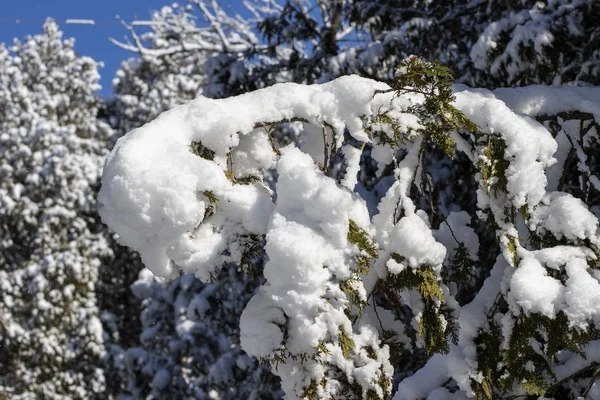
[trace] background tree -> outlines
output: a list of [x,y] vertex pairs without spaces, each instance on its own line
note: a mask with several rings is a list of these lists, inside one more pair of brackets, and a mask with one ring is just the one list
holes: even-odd
[[[353,6],[352,2],[343,0],[329,1],[290,1],[258,0],[245,2],[247,17],[229,15],[216,1],[190,0],[186,6],[166,7],[159,12],[154,13],[150,21],[138,21],[134,24],[124,24],[129,33],[130,39],[127,43],[113,41],[119,46],[135,53],[146,62],[169,66],[161,67],[163,71],[188,65],[191,69],[187,75],[192,81],[198,81],[196,71],[201,71],[203,81],[202,94],[208,97],[220,98],[242,93],[281,82],[291,81],[305,83],[323,82],[341,75],[358,72],[360,68],[369,68],[375,74],[376,51],[372,51],[367,54],[360,54],[369,43],[369,39],[360,28],[346,18],[347,9]],[[149,32],[137,32],[135,26],[152,26]]]
[[[153,29],[139,37],[135,33],[132,26],[124,24],[127,29],[132,32],[135,42],[141,46],[141,42],[149,44],[151,50],[140,53],[138,57],[127,60],[122,63],[113,82],[114,95],[109,101],[107,112],[117,132],[125,133],[142,125],[148,120],[173,107],[194,98],[201,93],[204,82],[203,65],[208,55],[206,52],[183,49],[171,51],[171,46],[177,46],[183,38],[187,38],[191,32],[198,29],[189,8],[180,7],[175,4],[171,7],[165,7],[153,13],[150,23]],[[126,48],[143,49],[130,46]]]
[[438,60],[449,67],[460,82],[476,87],[490,88],[539,84],[583,83],[597,85],[600,74],[598,46],[599,33],[596,21],[600,12],[600,8],[597,1],[447,1],[441,2],[396,0],[383,2],[363,0],[354,0],[352,7],[348,7],[348,18],[369,33],[374,44],[383,47],[384,58],[401,59],[414,53],[431,61]]
[[105,398],[106,380],[102,359],[105,355],[104,338],[96,289],[101,265],[113,255],[96,216],[96,189],[106,151],[105,143],[112,134],[110,127],[95,117],[102,102],[95,92],[99,89],[97,63],[90,58],[78,56],[73,49],[74,39],[64,39],[55,22],[47,20],[42,34],[15,41],[11,48],[0,45],[0,215],[0,396],[13,399],[74,399]]

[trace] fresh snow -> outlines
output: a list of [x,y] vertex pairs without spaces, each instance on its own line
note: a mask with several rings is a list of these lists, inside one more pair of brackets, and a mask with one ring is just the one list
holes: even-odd
[[[357,180],[361,152],[343,138],[345,129],[355,142],[370,142],[362,123],[383,109],[396,117],[404,131],[419,129],[422,123],[406,111],[423,97],[408,95],[395,98],[391,93],[374,93],[390,89],[387,85],[355,76],[347,76],[322,85],[281,84],[239,96],[216,101],[202,97],[173,109],[120,139],[106,162],[99,199],[101,216],[123,243],[139,251],[147,267],[154,275],[171,279],[187,271],[206,281],[225,263],[240,263],[248,235],[265,235],[267,261],[263,272],[266,281],[249,303],[241,318],[241,345],[248,354],[261,358],[284,357],[277,370],[287,399],[298,399],[310,382],[324,382],[315,387],[319,397],[335,396],[341,388],[340,378],[358,384],[364,396],[370,390],[383,394],[377,380],[392,376],[389,346],[380,340],[382,319],[368,311],[359,319],[350,319],[344,310],[354,307],[344,285],[349,285],[360,301],[368,301],[378,278],[429,265],[439,281],[443,263],[448,261],[460,241],[469,249],[472,260],[477,261],[478,240],[466,212],[452,212],[436,232],[409,195],[411,184],[420,182],[420,138],[415,135],[403,145],[406,154],[396,165],[393,182],[376,207],[363,200]],[[495,195],[480,182],[477,198],[479,210],[489,210],[496,223],[502,252],[475,300],[460,308],[445,285],[440,284],[445,300],[455,312],[460,327],[458,344],[445,356],[434,356],[421,371],[402,381],[394,399],[464,399],[473,378],[478,380],[474,339],[486,327],[486,314],[500,293],[507,297],[510,310],[498,320],[506,340],[517,316],[538,313],[553,318],[558,311],[564,311],[572,326],[586,328],[588,321],[600,321],[600,288],[597,278],[587,271],[587,261],[597,257],[582,245],[585,239],[597,245],[598,221],[582,202],[564,193],[548,190],[547,170],[556,164],[557,140],[531,116],[573,109],[574,97],[585,97],[589,110],[597,115],[598,91],[556,88],[550,103],[536,106],[535,99],[545,91],[530,88],[489,91],[456,86],[456,106],[486,134],[502,139],[506,145],[506,192]],[[367,274],[358,273],[357,257],[366,255],[347,239],[350,219],[374,241],[378,255]],[[300,148],[293,144],[275,151],[270,142],[266,125],[294,121],[300,124]],[[346,177],[337,184],[317,166],[323,162],[323,139],[340,150],[346,161]],[[534,251],[512,242],[525,227],[541,235],[548,233],[571,244]],[[371,151],[380,171],[398,156],[388,146],[376,143]],[[413,327],[418,325],[424,304],[414,290],[402,292],[401,297],[414,311]],[[474,162],[487,162],[481,146],[472,148],[464,142],[458,147]],[[506,209],[526,210],[530,220],[517,226],[505,218]],[[235,181],[250,176],[275,176],[274,187],[258,182],[243,185]],[[200,143],[215,153],[212,161],[192,153],[192,143]],[[439,386],[451,376],[463,391],[453,394]],[[564,268],[569,277],[563,285],[546,270]],[[408,340],[392,316],[384,325],[393,326],[401,343]],[[390,258],[392,251],[405,258],[402,264]],[[352,349],[345,348],[343,335],[353,341]],[[199,300],[196,307],[200,316],[204,307]],[[287,359],[287,355],[305,355],[299,359]],[[326,371],[334,367],[336,375]]]

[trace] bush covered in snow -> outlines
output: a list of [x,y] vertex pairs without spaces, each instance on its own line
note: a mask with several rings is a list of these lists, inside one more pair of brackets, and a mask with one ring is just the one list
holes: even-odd
[[[231,268],[264,263],[264,283],[245,307],[240,323],[242,348],[250,355],[270,364],[288,398],[325,399],[341,398],[456,399],[472,396],[489,399],[536,395],[560,398],[583,395],[600,396],[592,377],[600,354],[597,349],[600,287],[596,264],[599,253],[598,220],[583,201],[564,190],[590,195],[596,188],[595,164],[585,154],[597,142],[600,96],[598,89],[529,87],[491,91],[454,86],[446,68],[412,57],[401,63],[392,86],[352,75],[319,85],[280,84],[236,97],[216,101],[202,97],[164,113],[154,121],[120,139],[105,166],[99,198],[101,216],[125,244],[138,251],[150,272],[169,280],[188,272],[207,282]],[[180,325],[184,330],[203,322],[206,296],[199,299],[194,323]],[[284,125],[292,133],[292,144],[285,145],[273,128]]]

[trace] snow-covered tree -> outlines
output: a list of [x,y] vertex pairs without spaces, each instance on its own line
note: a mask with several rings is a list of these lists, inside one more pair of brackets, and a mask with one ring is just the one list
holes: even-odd
[[[125,25],[129,34],[127,42],[113,41],[119,46],[138,54],[140,61],[130,65],[129,70],[140,68],[139,76],[144,77],[150,71],[156,71],[156,77],[165,73],[189,76],[188,80],[177,78],[177,82],[184,80],[187,86],[208,97],[219,98],[238,94],[280,82],[316,83],[326,81],[341,75],[358,72],[380,76],[381,67],[379,53],[381,46],[370,47],[371,37],[347,19],[347,8],[354,5],[348,0],[327,1],[323,0],[303,1],[252,0],[243,2],[247,9],[244,16],[232,15],[214,0],[189,0],[186,6],[173,5],[154,13],[149,21],[136,21]],[[130,82],[122,76],[130,71],[124,70],[117,78],[117,82]],[[153,78],[145,83],[152,86]]]
[[575,82],[597,84],[600,78],[600,31],[596,22],[600,14],[600,5],[595,0],[498,1],[427,1],[317,0],[295,1],[256,0],[247,2],[252,18],[232,17],[213,0],[190,0],[185,25],[172,18],[153,19],[155,35],[138,35],[130,25],[131,43],[120,45],[141,55],[146,59],[166,58],[175,55],[182,57],[200,53],[210,54],[203,66],[206,83],[203,94],[212,97],[225,97],[278,82],[291,81],[302,83],[322,82],[349,73],[391,81],[394,69],[398,61],[412,54],[449,66],[459,81],[478,87],[498,87]]
[[[210,97],[224,97],[286,81],[305,83],[322,82],[351,72],[393,83],[395,63],[411,54],[419,54],[430,60],[438,59],[452,68],[461,82],[487,87],[519,85],[531,83],[597,82],[597,27],[593,19],[598,11],[596,2],[503,2],[307,1],[250,1],[253,18],[230,17],[216,2],[193,0],[190,7],[174,11],[186,24],[169,22],[174,9],[168,8],[154,16],[152,32],[138,35],[133,28],[139,24],[128,26],[133,43],[121,45],[141,55],[140,66],[148,62],[162,64],[161,71],[174,71],[180,81],[187,82],[174,62],[161,61],[190,58],[204,65],[201,76],[194,72],[190,81],[198,92]],[[481,166],[460,151],[449,158],[443,142],[425,141],[421,159],[421,175],[411,192],[417,207],[426,212],[431,229],[452,236],[444,262],[456,267],[458,272],[443,269],[443,279],[452,281],[453,294],[461,307],[472,301],[496,263],[498,237],[490,218],[472,218],[478,210],[476,191],[480,183],[472,178]],[[567,191],[582,200],[596,212],[600,211],[596,177],[599,171],[594,151],[598,146],[595,114],[590,110],[582,112],[579,105],[590,97],[583,89],[575,91],[561,103],[571,105],[547,110],[532,106],[531,96],[520,104],[516,96],[502,97],[516,112],[529,115],[545,125],[560,145],[556,157],[564,172],[547,189]],[[384,168],[376,160],[382,150],[368,142],[361,153],[361,175],[355,190],[371,200],[383,198],[394,178],[394,163]],[[275,147],[291,140],[308,152],[319,151],[321,136],[306,133],[313,129],[299,120],[285,118],[284,124],[267,125]],[[429,356],[412,340],[406,352],[395,351],[391,361],[395,371],[395,379],[401,379],[419,369]],[[462,228],[452,225],[468,222],[483,250],[462,245],[451,247]],[[341,183],[346,173],[342,151],[330,155],[330,177]],[[376,291],[373,297],[378,305],[389,309],[402,302],[381,284],[386,296]],[[207,156],[213,154],[200,143],[193,146],[197,154]],[[406,309],[396,307],[395,317],[406,317]],[[174,103],[184,101],[193,92],[184,92]],[[391,123],[385,115],[375,120],[376,124]],[[368,202],[371,215],[376,209],[376,202]],[[152,89],[152,77],[143,80]],[[131,116],[137,114],[132,100]],[[326,157],[315,160],[323,165]],[[166,90],[161,97],[171,98]],[[167,107],[154,107],[158,112]]]
[[[121,139],[110,155],[103,174],[100,215],[119,235],[122,242],[138,251],[152,274],[169,279],[188,272],[207,282],[228,265],[243,265],[246,254],[259,248],[265,252],[264,283],[246,306],[241,319],[241,347],[249,354],[270,363],[289,399],[381,399],[394,394],[397,399],[463,399],[471,395],[479,399],[600,397],[596,367],[600,359],[598,330],[600,287],[597,265],[599,251],[598,221],[583,201],[559,190],[575,167],[590,182],[598,180],[583,161],[574,167],[564,160],[574,139],[585,144],[597,140],[600,98],[598,88],[558,88],[532,87],[491,91],[451,86],[452,78],[445,68],[413,57],[403,61],[391,86],[355,76],[311,86],[284,84],[216,102],[202,97],[170,111]],[[455,185],[447,165],[467,159],[474,173],[466,195],[452,197],[443,209],[444,186]],[[294,124],[300,136],[297,143],[283,147],[271,136],[277,124]],[[422,369],[406,372],[407,363],[424,352],[433,355]],[[559,115],[582,112],[590,116],[582,125],[567,124]],[[186,328],[212,319],[186,308]],[[536,119],[559,123],[562,134],[556,138]],[[431,165],[436,149],[448,155],[435,170]],[[458,296],[466,286],[474,295]]]
[[152,19],[148,23],[153,29],[138,38],[133,26],[124,23],[125,27],[130,31],[138,44],[145,43],[152,48],[151,54],[142,53],[139,58],[132,58],[122,63],[113,82],[113,97],[109,103],[109,113],[113,123],[118,131],[125,133],[156,117],[160,113],[195,97],[201,93],[204,82],[203,65],[208,53],[200,51],[184,50],[168,52],[170,48],[197,29],[193,17],[188,10],[176,5],[166,7],[152,14]]
[[98,65],[94,60],[75,54],[73,39],[64,39],[55,22],[47,20],[42,34],[27,37],[8,48],[0,44],[0,397],[14,399],[78,399],[105,398],[105,377],[102,360],[105,353],[103,332],[95,289],[98,282],[99,269],[112,253],[102,232],[96,212],[96,191],[104,159],[107,153],[105,142],[112,133],[110,127],[96,118],[102,100],[94,93],[99,89]]
[[138,280],[132,287],[136,296],[143,300],[142,322],[144,329],[140,337],[140,345],[127,350],[123,359],[126,384],[123,398],[230,399],[280,399],[278,379],[267,369],[245,353],[239,345],[239,315],[254,292],[250,290],[257,286],[256,279],[239,273],[234,267],[224,268],[214,283],[204,283],[190,274],[186,274],[167,285],[159,281],[147,270],[142,271]]
[[386,1],[354,0],[348,9],[348,19],[369,33],[373,42],[372,47],[379,46],[383,57],[389,60],[386,64],[412,54],[417,54],[431,61],[437,60],[451,68],[458,80],[473,86],[490,88],[534,84],[556,84],[577,82],[597,85],[600,81],[600,30],[597,21],[600,16],[600,3],[594,0],[573,1],[569,0],[475,1],[465,0],[443,1],[402,0]]
[[[117,99],[116,110],[121,128],[127,131],[144,123],[161,112],[203,93],[212,97],[222,97],[240,93],[257,87],[248,78],[244,61],[259,43],[252,26],[258,20],[228,16],[217,3],[197,0],[182,6],[174,4],[153,13],[149,21],[135,21],[130,24],[122,22],[129,34],[127,42],[113,41],[116,45],[135,53],[139,56],[123,63],[113,83]],[[204,22],[198,22],[198,13],[203,17]],[[267,8],[260,8],[261,12],[267,13]],[[138,34],[141,27],[146,30]]]

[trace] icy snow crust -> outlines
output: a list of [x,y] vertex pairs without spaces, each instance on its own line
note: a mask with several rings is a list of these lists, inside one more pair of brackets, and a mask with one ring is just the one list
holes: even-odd
[[[565,193],[547,191],[548,179],[546,170],[556,164],[557,143],[547,129],[528,116],[571,110],[579,98],[597,116],[600,92],[574,88],[553,91],[545,105],[535,101],[547,93],[539,88],[505,89],[493,92],[456,86],[456,105],[483,133],[500,137],[506,145],[506,192],[492,196],[479,175],[478,208],[489,210],[496,221],[502,252],[475,300],[461,308],[452,297],[453,290],[441,283],[441,268],[455,250],[457,239],[464,242],[476,262],[478,241],[466,212],[452,212],[436,232],[431,229],[425,214],[409,198],[411,185],[417,178],[421,138],[414,133],[422,123],[406,110],[423,99],[417,95],[394,96],[387,85],[351,75],[322,85],[306,86],[288,83],[223,100],[197,99],[163,114],[159,118],[121,138],[106,162],[99,199],[102,219],[118,234],[122,243],[139,251],[147,267],[157,276],[173,278],[182,271],[195,273],[200,279],[209,280],[212,272],[226,263],[240,263],[246,241],[252,235],[266,236],[267,261],[263,270],[267,282],[250,301],[241,318],[241,344],[247,353],[260,358],[285,360],[276,370],[288,399],[300,399],[308,386],[318,398],[340,397],[344,382],[358,383],[364,398],[370,390],[383,397],[385,388],[379,383],[393,375],[388,344],[382,343],[382,329],[393,331],[399,343],[410,343],[402,325],[389,311],[368,306],[352,320],[346,313],[357,299],[367,303],[377,280],[400,273],[407,268],[430,267],[437,278],[448,306],[453,308],[460,328],[459,340],[447,356],[435,355],[423,369],[401,383],[394,399],[464,399],[477,372],[475,337],[487,324],[486,314],[500,293],[506,297],[510,310],[497,321],[508,336],[518,315],[536,313],[552,317],[561,309],[574,327],[585,328],[590,321],[600,324],[600,285],[586,264],[596,256],[582,241],[598,245],[598,220],[580,201]],[[360,149],[344,141],[344,129],[358,142],[370,141],[362,122],[383,109],[396,119],[408,135],[403,146],[406,155],[395,165],[394,182],[378,204],[370,206],[359,196],[356,175],[359,170]],[[549,234],[573,244],[532,251],[512,244],[523,228],[506,221],[504,212],[511,207],[529,212],[528,228],[541,235]],[[305,146],[274,149],[264,126],[269,123],[293,121],[302,125]],[[323,135],[345,155],[347,175],[339,184],[318,167],[324,160]],[[378,255],[370,261],[368,272],[360,269],[357,260],[366,254],[348,240],[350,219],[372,240]],[[415,327],[422,317],[423,303],[413,290],[403,292],[401,299],[413,309]],[[376,143],[372,154],[381,169],[394,161],[393,149]],[[268,171],[276,171],[275,191],[260,182],[241,184],[237,181],[252,175],[262,176]],[[457,140],[457,145],[474,163],[487,162],[482,150]],[[192,153],[191,144],[200,142],[215,154],[212,160]],[[564,269],[568,277],[564,284],[547,274],[547,269]],[[441,386],[451,376],[463,392],[451,393]],[[401,254],[403,261],[398,263],[390,253]]]

